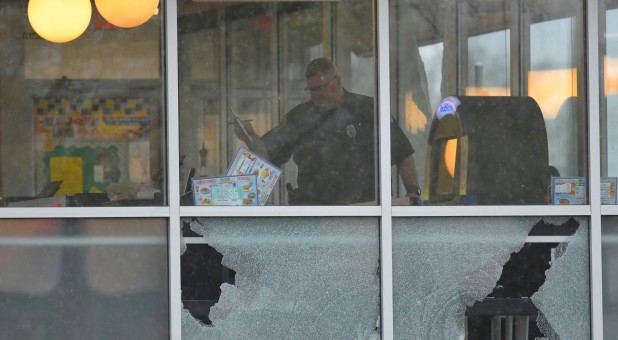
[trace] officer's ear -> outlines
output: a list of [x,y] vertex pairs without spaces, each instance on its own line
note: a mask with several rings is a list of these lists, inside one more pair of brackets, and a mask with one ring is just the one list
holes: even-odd
[[335,80],[334,80],[339,88],[340,87],[342,86],[341,78],[339,74],[337,74]]

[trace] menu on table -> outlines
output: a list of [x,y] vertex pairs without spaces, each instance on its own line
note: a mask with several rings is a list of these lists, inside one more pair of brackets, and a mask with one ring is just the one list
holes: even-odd
[[194,199],[194,204],[201,206],[253,206],[258,205],[257,184],[256,175],[245,175],[241,176],[229,176],[202,178],[197,178],[192,180]]

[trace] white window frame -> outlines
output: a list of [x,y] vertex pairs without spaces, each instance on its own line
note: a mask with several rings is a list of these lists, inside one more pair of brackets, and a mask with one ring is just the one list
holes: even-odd
[[510,216],[577,216],[590,218],[590,259],[591,323],[592,339],[599,340],[603,338],[601,227],[601,217],[618,215],[618,206],[600,206],[600,181],[599,100],[600,96],[599,29],[599,0],[585,1],[586,31],[586,98],[588,117],[588,159],[590,204],[582,206],[515,206],[403,207],[391,205],[390,131],[389,10],[388,0],[376,0],[377,79],[380,132],[380,206],[283,207],[189,207],[180,205],[179,142],[179,86],[178,63],[177,6],[176,0],[164,1],[165,75],[165,101],[167,116],[166,136],[167,140],[167,190],[169,194],[168,207],[63,208],[2,208],[1,213],[3,218],[167,218],[169,227],[169,281],[170,339],[181,339],[181,320],[180,249],[181,217],[257,217],[311,217],[324,216],[375,217],[380,220],[381,292],[381,305],[382,339],[393,339],[393,312],[392,217],[439,217],[452,216],[469,217]]
[[[178,197],[180,177],[177,169],[179,164],[178,97],[177,7],[175,1],[167,1],[166,6],[166,48],[169,173],[169,210],[165,208],[151,209],[158,216],[169,214],[170,224],[169,248],[170,260],[170,311],[171,339],[181,339],[180,316],[181,312],[180,293],[180,219],[186,217],[223,217],[227,216],[242,217],[279,217],[290,216],[301,217],[324,216],[375,217],[380,218],[381,292],[381,305],[382,339],[393,339],[393,308],[392,217],[440,217],[449,216],[472,217],[509,216],[577,216],[590,218],[590,263],[591,323],[592,339],[598,340],[603,338],[602,280],[601,253],[601,215],[618,215],[618,206],[600,206],[600,155],[599,128],[599,63],[598,54],[599,32],[598,18],[599,12],[598,0],[585,1],[587,45],[587,108],[589,115],[589,148],[588,159],[590,178],[590,204],[581,206],[513,206],[403,207],[391,205],[390,131],[389,12],[389,0],[376,0],[377,75],[378,101],[380,132],[380,206],[374,207],[335,206],[329,207],[291,207],[287,206],[249,207],[191,207],[181,206]],[[140,210],[127,208],[127,213],[136,213]]]

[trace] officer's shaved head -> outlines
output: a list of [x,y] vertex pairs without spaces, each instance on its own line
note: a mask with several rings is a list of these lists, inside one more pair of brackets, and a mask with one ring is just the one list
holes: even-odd
[[334,63],[330,59],[326,58],[316,58],[311,61],[307,66],[305,75],[307,79],[313,77],[318,73],[325,74],[337,74],[337,69]]

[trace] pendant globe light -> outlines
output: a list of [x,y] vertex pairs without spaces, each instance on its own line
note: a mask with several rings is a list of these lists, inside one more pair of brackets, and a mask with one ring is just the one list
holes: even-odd
[[87,28],[90,22],[92,14],[92,7],[89,0],[30,0],[28,4],[28,18],[31,25],[35,32],[44,39],[52,42],[61,43],[67,42],[75,39],[81,35]]
[[149,20],[154,14],[159,4],[159,0],[95,0],[95,4],[97,9],[103,18],[112,24],[119,27],[128,28],[139,26]]

